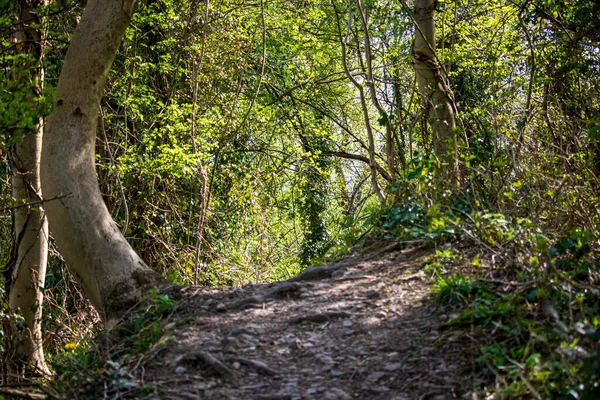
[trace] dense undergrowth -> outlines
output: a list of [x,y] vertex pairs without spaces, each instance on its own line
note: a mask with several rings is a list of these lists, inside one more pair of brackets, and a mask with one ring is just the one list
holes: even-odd
[[[393,207],[384,214],[383,231],[405,240],[417,238],[434,243],[438,249],[424,261],[423,269],[434,284],[432,295],[443,313],[451,315],[444,325],[448,329],[461,329],[477,349],[477,356],[472,362],[473,369],[483,379],[481,390],[504,398],[569,399],[594,399],[600,397],[600,286],[600,254],[598,250],[598,233],[575,228],[561,234],[545,235],[540,226],[525,218],[511,217],[499,213],[479,212],[435,205],[425,209],[415,205]],[[490,379],[496,386],[489,386]]]
[[[567,399],[593,399],[600,396],[600,254],[598,250],[599,231],[576,227],[558,228],[539,213],[536,221],[526,217],[517,207],[508,207],[515,197],[502,204],[508,213],[485,210],[481,198],[468,193],[453,195],[447,191],[423,191],[435,178],[435,172],[414,174],[408,183],[420,197],[405,195],[392,206],[367,205],[361,217],[341,226],[337,241],[323,258],[313,260],[314,264],[340,258],[352,247],[356,248],[367,241],[392,238],[400,241],[424,245],[432,251],[421,267],[433,284],[432,299],[438,304],[440,313],[450,316],[443,324],[444,328],[463,332],[476,350],[476,357],[470,361],[474,376],[480,380],[478,391],[506,398]],[[45,316],[47,356],[56,374],[52,390],[65,393],[86,388],[90,394],[100,389],[83,383],[107,381],[114,390],[130,390],[142,396],[152,387],[128,387],[128,371],[147,350],[169,340],[168,330],[176,324],[186,324],[185,313],[175,314],[178,304],[168,295],[151,292],[146,302],[122,328],[116,345],[102,349],[89,340],[99,326],[95,315],[60,262],[49,273]],[[18,316],[2,311],[3,320],[18,320]],[[1,332],[0,345],[7,346],[6,332]],[[581,225],[592,226],[595,221],[589,220]]]
[[[464,206],[456,207],[454,201],[452,206],[409,204],[377,209],[360,231],[353,232],[355,246],[379,238],[391,238],[427,246],[432,251],[421,267],[433,284],[432,298],[439,306],[439,313],[449,316],[442,328],[463,332],[472,344],[476,357],[470,361],[474,375],[479,381],[478,391],[482,394],[494,394],[502,398],[571,399],[593,399],[600,395],[600,322],[599,318],[600,302],[600,256],[597,245],[598,233],[576,228],[559,235],[545,235],[540,226],[525,218],[507,216],[503,214],[471,210]],[[82,386],[92,394],[101,389],[84,383],[110,382],[109,390],[128,391],[142,395],[152,392],[152,387],[138,387],[128,383],[128,371],[147,350],[169,342],[168,330],[176,324],[187,324],[185,313],[172,314],[177,310],[177,304],[170,296],[151,292],[147,301],[120,330],[118,344],[103,350],[85,340],[78,343],[68,342],[49,352],[56,375],[54,386],[58,391],[82,394]],[[331,253],[331,257],[340,257],[339,248]]]
[[[177,325],[184,325],[194,321],[193,317],[185,317],[185,312],[172,295],[151,290],[137,308],[125,316],[117,328],[107,333],[99,331],[98,321],[88,321],[79,323],[89,330],[75,330],[79,324],[72,322],[72,331],[47,342],[46,352],[53,375],[49,377],[30,378],[36,371],[26,371],[28,378],[14,385],[17,389],[23,385],[28,390],[18,392],[24,396],[41,396],[58,399],[67,398],[114,398],[119,396],[142,397],[155,391],[151,385],[139,386],[133,383],[134,379],[130,374],[148,355],[150,349],[160,349],[162,345],[173,343],[173,339],[168,333]],[[10,340],[0,331],[0,345],[9,347],[2,347],[4,362],[10,362],[10,355],[4,351],[10,349]],[[3,312],[1,316],[4,323],[10,320],[19,322],[20,316]],[[82,318],[96,315],[88,310],[80,309],[71,313]],[[57,315],[61,320],[65,315]],[[4,398],[1,392],[0,399]]]
[[57,376],[52,383],[53,390],[68,397],[81,398],[95,398],[101,393],[108,397],[123,395],[134,397],[144,396],[154,392],[153,385],[135,385],[129,371],[134,369],[149,355],[148,351],[152,348],[156,349],[175,340],[168,333],[175,325],[193,322],[194,318],[186,318],[179,304],[171,295],[151,290],[141,304],[109,334],[103,334],[93,343],[87,342],[67,344],[62,353],[53,364]]
[[[419,166],[405,183],[413,190],[398,194],[398,200],[392,206],[381,206],[374,202],[367,203],[360,217],[341,225],[336,240],[323,257],[312,259],[314,265],[343,257],[349,250],[371,240],[392,239],[428,247],[432,251],[421,267],[434,286],[430,298],[438,304],[440,313],[450,317],[442,324],[445,329],[461,331],[471,342],[477,356],[470,361],[474,375],[480,382],[478,389],[481,393],[505,398],[568,399],[592,399],[600,397],[600,256],[598,244],[600,231],[588,229],[595,224],[595,219],[573,219],[582,226],[556,227],[541,208],[529,218],[527,212],[532,206],[518,207],[529,194],[517,188],[511,196],[504,196],[500,207],[494,210],[484,208],[486,198],[466,191],[454,196],[450,191],[430,189],[436,178],[434,169],[424,174]],[[152,391],[151,387],[128,386],[128,369],[144,356],[144,352],[169,341],[168,331],[176,324],[187,324],[185,313],[174,314],[178,306],[169,295],[150,293],[145,304],[121,327],[117,343],[103,349],[90,341],[100,327],[98,319],[61,263],[55,263],[49,273],[45,309],[46,355],[55,373],[52,390],[63,393],[78,392],[84,387],[91,394],[101,390],[90,383],[109,382],[111,390],[128,390],[141,396]],[[3,302],[1,319],[19,321],[18,316],[7,312]],[[7,332],[0,332],[0,345],[7,349]],[[554,218],[567,219],[554,208]],[[11,353],[4,351],[5,362]]]

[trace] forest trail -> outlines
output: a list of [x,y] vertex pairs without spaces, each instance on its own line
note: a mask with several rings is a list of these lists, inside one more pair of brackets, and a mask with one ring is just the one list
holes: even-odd
[[178,296],[183,309],[165,329],[163,339],[135,361],[129,360],[126,376],[132,386],[131,397],[120,389],[112,397],[110,387],[104,398],[141,398],[158,399],[264,400],[307,399],[343,400],[348,399],[446,399],[470,397],[472,351],[463,333],[440,329],[440,323],[449,317],[440,313],[430,299],[431,285],[422,270],[423,259],[436,250],[420,246],[404,248],[400,243],[382,242],[338,262],[310,269],[287,281],[261,285],[251,285],[231,290],[183,287]]

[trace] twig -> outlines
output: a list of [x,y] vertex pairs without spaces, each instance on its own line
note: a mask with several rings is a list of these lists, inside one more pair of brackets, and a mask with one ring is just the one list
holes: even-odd
[[533,281],[521,282],[503,281],[505,280],[486,278],[480,278],[479,281],[487,283],[490,283],[502,285],[515,286],[519,287],[520,286],[526,286],[530,285],[534,283]]
[[522,372],[518,372],[518,374],[519,376],[530,391],[533,396],[536,400],[543,400],[542,396],[540,395],[526,378]]
[[241,357],[231,357],[230,360],[239,362],[248,366],[254,367],[260,372],[264,373],[265,375],[274,376],[280,375],[280,372],[270,367],[263,362],[256,360],[248,359]]
[[188,356],[187,359],[191,359],[195,357],[211,367],[218,373],[223,377],[232,378],[234,375],[232,371],[219,360],[215,357],[209,353],[205,351],[198,351]]
[[509,386],[507,382],[504,378],[498,371],[491,363],[489,360],[485,360],[486,366],[493,372],[497,379],[498,379],[501,381],[505,388]]
[[46,199],[38,200],[9,207],[1,208],[0,207],[0,212],[10,211],[21,208],[25,207],[29,207],[35,205],[41,204],[52,201],[64,198],[69,197],[73,194],[70,193],[69,194],[63,195],[58,195],[54,197]]
[[404,282],[416,279],[422,279],[426,277],[425,273],[422,270],[415,273],[409,275],[403,276],[398,277],[396,281],[399,282]]
[[[14,389],[2,387],[0,387],[0,393],[25,399],[41,400],[45,400],[49,398],[49,396],[45,394],[29,392],[23,391],[18,389]],[[54,398],[54,396],[51,397]]]
[[349,276],[343,277],[336,279],[333,280],[333,282],[356,281],[354,280],[371,280],[376,278],[376,276],[372,275],[352,275],[354,276]]
[[344,312],[324,312],[326,313],[312,314],[301,316],[294,318],[289,321],[290,324],[298,324],[306,321],[311,322],[316,322],[318,323],[331,321],[329,320],[333,319],[342,318],[346,318],[351,316],[351,314]]

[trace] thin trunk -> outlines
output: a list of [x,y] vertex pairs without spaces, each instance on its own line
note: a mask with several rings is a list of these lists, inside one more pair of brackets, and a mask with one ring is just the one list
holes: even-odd
[[395,134],[389,115],[382,105],[377,96],[373,71],[373,57],[371,49],[371,42],[369,30],[369,21],[367,12],[367,8],[363,7],[362,0],[356,2],[364,37],[365,56],[367,80],[366,81],[372,103],[378,111],[380,115],[380,121],[385,126],[386,134],[385,150],[386,156],[386,161],[389,174],[391,178],[391,185],[394,186],[396,182],[397,171],[396,152],[394,148]]
[[317,159],[313,161],[305,160],[306,164],[302,168],[303,181],[300,185],[300,215],[303,222],[303,238],[299,257],[301,266],[309,266],[312,260],[316,257],[322,256],[327,238],[327,233],[323,216],[326,204],[324,193],[326,193],[325,182],[325,174],[329,167],[329,163],[322,154],[325,150],[325,144],[317,138],[308,136],[301,114],[298,110],[295,102],[292,97],[292,108],[294,117],[289,119],[295,123],[304,154],[318,155]]
[[[319,155],[326,156],[330,156],[347,159],[360,161],[370,165],[370,161],[369,158],[363,156],[358,154],[354,154],[341,151],[322,151]],[[378,164],[376,164],[376,169],[379,173],[387,182],[391,184],[391,178],[385,169]]]
[[73,35],[63,66],[55,95],[55,107],[47,122],[42,155],[42,184],[47,198],[61,195],[66,196],[57,201],[46,202],[46,210],[56,243],[70,270],[81,283],[86,294],[109,327],[116,323],[125,311],[140,300],[146,288],[155,284],[155,274],[144,263],[127,242],[108,212],[99,190],[94,165],[94,152],[98,113],[107,75],[121,40],[134,11],[134,0],[89,0],[79,23]]
[[[15,208],[13,212],[14,246],[13,257],[6,270],[8,281],[8,303],[11,310],[17,311],[24,317],[25,329],[12,335],[19,362],[30,363],[39,373],[49,374],[44,358],[41,327],[42,308],[48,249],[48,228],[43,206],[40,204],[36,206]],[[40,169],[40,160],[44,121],[40,116],[34,132],[26,132],[22,141],[14,144],[11,154],[11,172],[12,194],[17,202],[33,203],[41,200]],[[39,27],[40,19],[35,12],[36,8],[44,6],[46,2],[42,1],[24,1],[19,4],[18,15],[19,23],[16,28],[16,41],[18,51],[29,56],[30,77],[34,97],[39,98],[42,94],[44,78],[44,70],[42,66],[43,45],[44,37]]]
[[200,215],[197,225],[196,242],[193,275],[193,281],[194,285],[198,285],[200,272],[201,268],[202,246],[204,239],[204,228],[209,209],[208,177],[197,148],[196,139],[196,117],[198,86],[198,73],[201,72],[205,54],[206,38],[208,26],[209,8],[209,0],[205,0],[205,10],[202,33],[200,57],[198,62],[194,61],[193,69],[192,106],[191,124],[192,130],[192,147],[197,163],[202,181],[202,203]]
[[196,142],[196,124],[195,122],[196,114],[198,83],[198,70],[199,66],[195,65],[193,67],[193,84],[192,121],[192,144],[193,152],[196,157],[196,160],[202,183],[202,191],[201,198],[202,202],[200,214],[197,225],[196,240],[193,275],[193,285],[199,285],[199,277],[201,268],[202,244],[204,240],[204,228],[206,219],[208,215],[208,203],[209,199],[208,188],[208,179],[206,171],[202,163],[201,157],[198,153]]
[[349,16],[348,25],[345,38],[342,34],[342,30],[337,11],[335,1],[332,0],[332,6],[335,13],[338,35],[338,39],[340,42],[342,49],[342,60],[345,73],[347,77],[358,90],[366,129],[368,142],[369,164],[372,187],[381,204],[385,202],[385,197],[378,184],[377,175],[378,166],[375,157],[375,140],[370,122],[370,117],[367,104],[364,88],[352,75],[348,67],[346,51],[347,53],[347,41],[351,23],[351,13]]
[[393,94],[393,99],[394,103],[397,122],[397,126],[396,131],[397,131],[396,138],[398,145],[398,152],[400,160],[400,164],[403,170],[406,169],[407,163],[405,154],[406,142],[403,126],[404,122],[403,120],[402,107],[403,93],[401,89],[400,82],[400,75],[394,67],[393,84],[392,82]]
[[339,205],[344,215],[351,215],[351,208],[350,195],[348,191],[345,174],[340,162],[335,162],[334,166],[336,173],[337,183],[337,187],[339,191]]
[[432,140],[435,154],[441,163],[440,170],[440,180],[448,182],[452,188],[458,188],[460,180],[459,172],[455,109],[451,100],[449,90],[442,74],[442,68],[436,56],[435,49],[436,44],[435,33],[435,8],[436,0],[415,0],[414,8],[415,28],[415,36],[413,48],[413,54],[415,62],[415,71],[419,89],[432,131]]

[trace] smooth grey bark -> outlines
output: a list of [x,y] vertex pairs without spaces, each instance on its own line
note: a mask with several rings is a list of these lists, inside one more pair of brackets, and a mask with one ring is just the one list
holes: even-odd
[[95,144],[98,112],[107,76],[124,33],[131,19],[135,4],[135,0],[89,0],[71,41],[58,82],[54,111],[47,119],[42,156],[42,184],[46,198],[65,196],[59,200],[46,202],[46,210],[52,233],[59,250],[70,270],[81,283],[86,294],[109,328],[120,319],[124,311],[138,302],[147,288],[155,284],[155,274],[140,258],[127,242],[108,212],[99,189],[94,166]]
[[438,61],[435,51],[436,42],[435,27],[435,6],[438,0],[414,0],[415,36],[413,48],[413,54],[415,62],[414,66],[420,94],[427,113],[428,119],[432,132],[432,140],[435,154],[441,162],[440,174],[441,180],[448,182],[452,188],[458,188],[460,180],[458,158],[458,148],[456,126],[456,116],[453,102],[450,97],[449,89],[444,79],[442,68]]
[[[10,262],[6,269],[8,302],[9,308],[22,315],[25,323],[25,329],[21,331],[13,327],[12,340],[18,361],[32,365],[41,374],[49,374],[44,357],[41,326],[42,308],[48,250],[48,227],[44,210],[41,204],[40,161],[44,121],[40,116],[34,131],[17,133],[24,133],[24,137],[12,146],[10,155],[12,196],[19,203],[38,203],[38,205],[18,207],[13,210],[13,254]],[[31,69],[30,79],[33,97],[38,98],[43,94],[44,70],[42,66],[43,43],[44,39],[39,27],[40,19],[35,13],[35,9],[46,4],[45,0],[21,1],[17,7],[18,24],[15,30],[16,46],[19,52],[28,56],[28,65]]]

